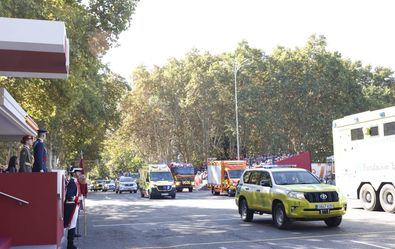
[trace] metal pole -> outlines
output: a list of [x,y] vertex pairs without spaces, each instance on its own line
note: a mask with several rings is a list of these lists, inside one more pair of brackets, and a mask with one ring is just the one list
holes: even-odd
[[234,78],[235,96],[235,105],[236,131],[237,149],[237,160],[240,160],[240,150],[239,145],[240,147],[239,134],[239,129],[238,112],[238,100],[237,83],[237,73],[239,69],[236,65],[236,62],[234,62]]
[[84,213],[84,235],[86,238],[87,234],[87,208],[85,200],[85,196],[83,199]]

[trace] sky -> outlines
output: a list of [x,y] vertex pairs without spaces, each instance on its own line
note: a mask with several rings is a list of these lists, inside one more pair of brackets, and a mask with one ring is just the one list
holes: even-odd
[[140,0],[132,19],[130,28],[121,34],[118,46],[111,49],[103,59],[113,71],[121,75],[130,82],[133,69],[140,65],[144,65],[151,69],[153,65],[163,65],[172,57],[180,58],[193,48],[215,54],[234,50],[238,42],[244,39],[253,47],[262,49],[269,54],[276,46],[297,47],[302,47],[312,34],[322,35],[326,36],[329,49],[338,51],[345,57],[375,66],[384,66],[395,69],[395,1],[388,0],[256,0]]

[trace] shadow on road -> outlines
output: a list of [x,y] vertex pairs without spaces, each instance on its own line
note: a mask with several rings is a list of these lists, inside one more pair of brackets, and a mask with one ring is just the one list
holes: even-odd
[[[387,216],[372,220],[359,214],[365,210],[355,210],[356,214],[344,219],[343,224],[338,228],[329,228],[322,222],[294,222],[288,230],[279,230],[272,225],[271,215],[255,215],[253,222],[244,222],[240,220],[233,198],[225,196],[212,196],[208,193],[184,193],[178,194],[177,199],[158,199],[152,200],[139,198],[136,194],[129,195],[101,194],[92,197],[89,201],[88,211],[89,213],[88,236],[78,241],[81,248],[142,248],[146,247],[173,248],[218,248],[224,244],[227,248],[249,248],[266,248],[255,246],[262,245],[270,247],[282,245],[287,248],[288,243],[297,243],[301,240],[308,240],[312,245],[319,242],[323,245],[331,241],[332,245],[324,248],[343,248],[335,245],[351,237],[360,240],[374,241],[390,234],[395,237],[395,221],[389,222]],[[364,248],[362,244],[353,247],[356,248]]]

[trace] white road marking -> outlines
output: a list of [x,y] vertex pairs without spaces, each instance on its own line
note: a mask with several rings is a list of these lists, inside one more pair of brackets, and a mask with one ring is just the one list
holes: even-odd
[[[101,216],[108,217],[117,216],[127,218],[133,218],[133,221],[140,220],[148,220],[144,217],[141,217],[141,215],[137,214],[132,215],[127,212],[122,213],[116,212],[107,212],[109,213],[101,214],[95,214],[91,213],[92,216],[99,217],[103,217]],[[216,214],[212,215],[187,215],[179,216],[177,217],[189,219],[190,218],[198,218],[196,219],[202,218],[206,218],[214,217],[223,216],[231,218],[240,218],[240,215],[232,214]],[[159,220],[169,218],[169,216],[155,216],[155,218],[150,219],[152,220]],[[94,223],[102,222],[103,218],[99,219],[90,219]],[[137,210],[132,210],[133,213]]]
[[[389,231],[372,232],[350,233],[343,233],[323,235],[303,236],[286,237],[255,240],[240,240],[228,241],[230,240],[224,241],[205,242],[197,243],[190,243],[182,244],[167,246],[163,246],[141,247],[134,247],[141,249],[158,249],[179,248],[192,247],[196,246],[213,245],[225,244],[244,243],[249,243],[247,244],[255,243],[259,243],[276,241],[301,240],[305,239],[324,238],[337,237],[354,236],[360,236],[378,234],[394,234],[395,236],[395,231],[391,230]],[[383,249],[389,249],[388,247]]]
[[388,247],[378,246],[380,245],[375,245],[370,243],[359,241],[351,240],[351,242],[359,244],[361,244],[377,248],[386,249],[392,249]]
[[[125,226],[144,225],[151,225],[164,224],[168,223],[170,224],[174,224],[174,220],[170,221],[166,221],[150,222],[137,223],[135,222],[131,223],[127,223],[109,224],[98,224],[92,226],[94,227],[110,227]],[[179,223],[186,223],[190,224],[192,222],[213,222],[220,221],[237,220],[235,219],[239,220],[241,218],[227,218],[225,219],[212,219],[194,220],[189,220],[179,221]]]

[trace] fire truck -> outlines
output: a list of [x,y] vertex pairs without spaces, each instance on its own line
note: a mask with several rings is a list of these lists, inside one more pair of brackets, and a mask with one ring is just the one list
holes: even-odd
[[387,212],[395,213],[395,125],[395,106],[389,108],[373,111],[369,111],[352,115],[333,121],[333,133],[334,155],[336,171],[336,184],[347,197],[360,199],[365,210],[377,210],[381,208]]
[[193,190],[195,173],[193,165],[189,163],[170,163],[168,165],[172,173],[175,183],[177,192],[182,192],[184,188],[187,188],[191,193]]
[[207,168],[208,178],[208,188],[213,195],[219,195],[224,193],[230,196],[235,196],[236,187],[239,181],[240,177],[244,171],[246,169],[247,165],[246,161],[242,160],[232,160],[230,161],[209,161]]

